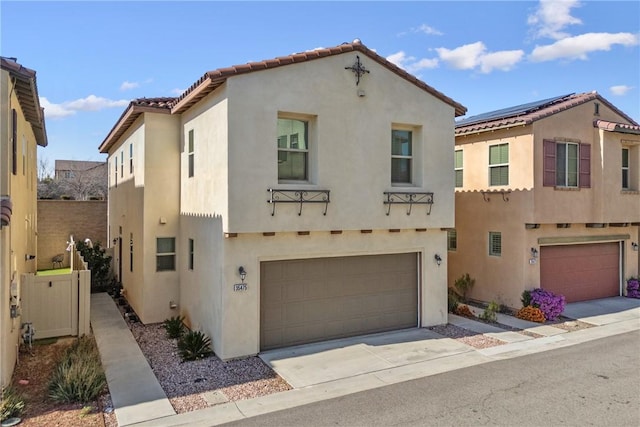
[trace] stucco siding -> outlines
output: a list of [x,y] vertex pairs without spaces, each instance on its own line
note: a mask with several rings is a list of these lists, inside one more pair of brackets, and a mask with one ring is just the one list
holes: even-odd
[[[453,162],[453,108],[371,61],[365,63],[371,70],[356,87],[353,74],[343,67],[353,65],[355,54],[344,54],[317,61],[292,65],[280,70],[271,70],[239,76],[228,81],[229,111],[229,219],[224,232],[255,232],[342,229],[346,230],[400,228],[443,227],[451,225],[453,202],[451,166]],[[279,113],[300,115],[310,122],[309,182],[291,183],[278,182],[276,127]],[[395,124],[406,126],[414,131],[413,180],[411,185],[397,186],[391,184],[391,131]],[[305,205],[301,217],[295,205],[278,205],[274,217],[267,202],[267,188],[288,189],[331,190],[331,200],[325,217],[321,205]],[[383,191],[435,192],[431,215],[427,216],[424,207],[416,206],[413,214],[408,217],[402,207],[393,209],[388,217],[383,202]],[[363,91],[365,96],[358,96],[357,90]]]

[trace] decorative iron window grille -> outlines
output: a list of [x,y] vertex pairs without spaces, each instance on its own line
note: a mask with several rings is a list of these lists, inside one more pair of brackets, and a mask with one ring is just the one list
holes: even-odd
[[324,208],[323,215],[326,215],[330,198],[330,190],[295,190],[271,189],[266,190],[269,192],[269,199],[266,201],[272,205],[272,211],[271,215],[275,216],[276,204],[281,203],[295,203],[299,204],[298,216],[302,214],[303,205],[306,203],[319,203],[324,204]]
[[430,215],[432,206],[434,202],[434,193],[430,192],[384,192],[384,199],[383,204],[387,205],[387,209],[386,216],[390,215],[391,205],[398,204],[407,205],[407,215],[410,215],[412,210],[413,205],[427,205],[427,215]]

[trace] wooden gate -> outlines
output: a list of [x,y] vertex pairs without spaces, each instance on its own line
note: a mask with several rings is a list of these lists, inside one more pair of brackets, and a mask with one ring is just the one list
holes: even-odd
[[91,283],[90,270],[79,270],[67,274],[47,276],[39,276],[32,274],[22,275],[21,297],[21,323],[31,322],[35,331],[35,339],[39,339],[63,336],[81,336],[90,333],[89,323],[90,305],[90,287]]

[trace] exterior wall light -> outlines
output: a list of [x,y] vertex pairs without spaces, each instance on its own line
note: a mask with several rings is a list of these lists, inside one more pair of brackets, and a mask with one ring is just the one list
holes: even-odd
[[435,254],[434,259],[437,265],[439,266],[441,265],[442,259],[439,254]]
[[632,250],[634,251],[638,251],[639,249],[639,244],[636,242],[631,242]]
[[243,266],[240,266],[238,270],[240,277],[243,284],[245,280],[247,274],[246,271]]
[[538,258],[538,250],[532,247],[530,250],[531,252],[531,257],[534,258]]

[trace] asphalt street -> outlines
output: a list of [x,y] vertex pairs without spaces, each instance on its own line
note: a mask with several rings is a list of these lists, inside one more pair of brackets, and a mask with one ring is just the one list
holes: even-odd
[[557,426],[640,426],[640,331],[634,331],[573,346],[526,356],[484,364],[315,403],[226,424],[230,426]]

